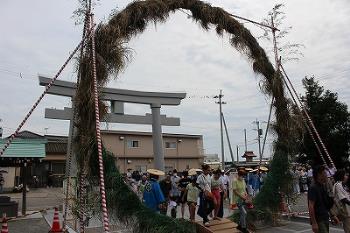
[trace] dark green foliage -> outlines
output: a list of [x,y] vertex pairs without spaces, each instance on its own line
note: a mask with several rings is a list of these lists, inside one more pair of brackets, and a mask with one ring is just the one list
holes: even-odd
[[[350,115],[346,104],[339,101],[336,93],[333,93],[329,90],[325,90],[313,77],[307,78],[307,77],[303,80],[303,84],[306,91],[305,96],[301,97],[306,108],[313,120],[316,127],[330,154],[336,165],[336,167],[341,168],[345,166],[349,156],[350,136]],[[301,154],[305,154],[307,157],[300,156],[300,161],[303,162],[310,160],[317,164],[322,162],[320,157],[309,135],[305,132],[303,136],[302,145],[299,152]]]
[[[105,150],[103,152],[106,192],[109,212],[112,217],[116,217],[120,221],[133,227],[134,232],[141,233],[191,233],[195,232],[195,228],[194,224],[184,220],[170,218],[170,217],[158,214],[144,206],[140,201],[136,194],[132,191],[129,188],[125,183],[121,175],[118,171],[115,164],[115,158],[112,154]],[[98,169],[98,160],[97,153],[94,154],[90,162],[91,173],[91,177],[94,181],[94,177],[98,177],[99,172]],[[90,181],[91,185],[92,184],[97,182]]]
[[278,212],[279,210],[281,199],[281,194],[285,194],[289,191],[288,189],[292,180],[292,178],[288,168],[289,166],[288,159],[286,159],[284,153],[281,151],[276,151],[274,154],[274,158],[271,163],[270,170],[268,174],[261,191],[255,199],[254,203],[257,209],[267,212]]

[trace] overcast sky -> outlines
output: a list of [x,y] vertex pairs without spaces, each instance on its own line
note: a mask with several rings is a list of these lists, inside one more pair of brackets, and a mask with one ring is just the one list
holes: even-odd
[[[214,30],[204,31],[181,11],[171,15],[166,24],[150,25],[146,31],[130,41],[129,45],[133,50],[133,59],[123,74],[109,83],[109,87],[125,88],[137,90],[187,92],[187,96],[178,107],[162,107],[162,114],[181,118],[181,127],[163,127],[163,132],[198,134],[204,135],[204,148],[207,153],[220,153],[220,131],[218,106],[212,97],[223,90],[224,99],[227,103],[223,108],[234,152],[238,144],[242,153],[244,138],[243,129],[247,128],[249,148],[257,153],[256,133],[253,121],[257,119],[262,122],[267,120],[270,99],[261,94],[258,85],[260,77],[254,74],[246,58],[229,45],[227,36],[217,37]],[[71,13],[79,6],[76,0],[36,0],[32,1],[0,0],[0,20],[3,24],[0,39],[0,117],[5,137],[13,132],[44,88],[39,86],[37,74],[54,75],[81,38],[82,26],[75,23]],[[292,42],[305,44],[304,56],[297,62],[286,63],[285,67],[298,91],[302,93],[301,80],[305,75],[315,75],[324,87],[338,93],[341,101],[350,104],[350,95],[348,78],[350,73],[350,30],[346,29],[350,22],[350,2],[346,0],[295,0],[291,1],[259,0],[209,0],[212,5],[219,6],[232,13],[258,21],[263,19],[276,3],[284,3],[286,16],[284,26],[294,26],[287,39]],[[68,135],[68,122],[44,119],[44,108],[62,108],[70,104],[70,100],[62,97],[46,96],[31,118],[23,128],[41,134]],[[101,1],[94,9],[98,21],[106,21],[112,10],[117,8],[121,11],[131,0],[112,1]],[[152,126],[126,125],[109,125],[110,129],[128,129],[144,131],[150,131]],[[126,105],[126,113],[143,114],[150,111],[149,106]],[[59,79],[71,81],[76,81],[73,62]],[[245,23],[255,36],[260,36],[264,31],[253,25]],[[269,52],[270,45],[262,42],[263,47]],[[267,144],[267,157],[269,154],[271,144]],[[230,161],[227,147],[225,157]],[[268,143],[272,142],[274,136],[269,136]]]

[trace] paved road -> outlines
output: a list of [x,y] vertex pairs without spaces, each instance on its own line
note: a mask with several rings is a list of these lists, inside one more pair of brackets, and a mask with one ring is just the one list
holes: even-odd
[[[64,197],[62,193],[62,188],[52,188],[48,189],[44,188],[45,189],[34,189],[30,191],[27,195],[27,210],[40,210],[45,208],[49,208],[63,204]],[[24,233],[22,232],[30,233],[34,233],[48,232],[49,227],[42,216],[33,219],[17,220],[19,221],[10,222],[9,227],[11,233]],[[280,232],[282,233],[293,232],[303,232],[307,233],[311,231],[310,225],[306,223],[294,222],[290,222],[285,226],[272,228],[268,228],[257,232],[266,233]],[[306,200],[306,194],[301,194],[294,204],[291,205],[291,210],[294,212],[303,212],[307,211]],[[15,200],[19,202],[19,210],[21,207],[21,196],[20,192],[15,194],[5,194],[11,197],[11,199]],[[227,208],[224,208],[225,216],[231,215],[233,211]],[[48,211],[45,217],[49,219],[52,219],[53,215],[52,211]],[[101,224],[97,221],[91,220],[91,226],[98,226]],[[330,232],[343,232],[340,228],[332,228]],[[188,209],[186,205],[185,218],[187,219],[189,218]],[[177,216],[180,217],[180,207],[178,207],[178,212]],[[128,232],[124,229],[116,232]],[[197,215],[195,220],[201,220]],[[224,205],[227,207],[227,203]],[[50,222],[53,220],[48,220]]]
[[[27,211],[31,211],[38,210],[55,207],[63,204],[64,196],[62,192],[62,188],[41,188],[39,189],[31,189],[27,194]],[[20,193],[8,193],[4,194],[1,195],[3,195],[10,196],[12,200],[17,201],[19,204],[19,211],[21,211],[22,205],[22,194]]]
[[44,218],[37,218],[33,219],[24,219],[16,221],[9,222],[8,224],[9,232],[12,233],[47,233],[50,229],[49,225],[46,222]]
[[[257,233],[312,233],[311,227],[310,224],[301,222],[286,222],[288,223],[284,226],[278,227],[271,227],[261,230],[257,231]],[[338,227],[332,227],[334,226],[330,227],[330,233],[344,232],[344,230],[342,228]]]
[[307,201],[307,194],[305,193],[301,193],[297,198],[294,203],[289,203],[292,205],[290,206],[291,212],[303,213],[303,215],[308,215],[304,213],[307,212],[308,212]]

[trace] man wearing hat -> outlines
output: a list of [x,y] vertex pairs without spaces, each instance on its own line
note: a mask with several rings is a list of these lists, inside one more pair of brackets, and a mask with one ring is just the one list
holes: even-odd
[[210,170],[210,166],[206,164],[203,164],[202,167],[203,172],[202,174],[198,176],[196,183],[197,183],[197,186],[200,191],[199,196],[200,200],[200,204],[197,213],[199,216],[203,218],[203,223],[205,226],[209,226],[209,221],[208,217],[209,213],[211,213],[217,203],[213,202],[217,200],[215,200],[213,195],[211,192],[211,178],[209,174]]
[[245,204],[250,202],[248,198],[248,195],[246,191],[247,187],[246,183],[244,179],[246,172],[245,170],[239,170],[237,179],[233,182],[232,186],[233,192],[233,202],[237,204],[239,211],[240,216],[239,223],[237,227],[237,229],[244,233],[250,233],[247,229],[247,221],[246,223],[247,211],[245,205]]
[[165,201],[165,199],[158,182],[159,176],[161,176],[165,175],[165,173],[159,170],[153,169],[148,169],[147,172],[148,172],[150,176],[150,180],[145,184],[143,196],[144,204],[149,208],[155,211],[159,211],[161,208],[160,209],[161,204]]
[[250,179],[253,193],[252,194],[253,198],[254,197],[259,193],[260,189],[260,178],[258,172],[259,169],[257,168],[253,170],[252,170],[250,175]]
[[163,207],[160,211],[161,214],[165,215],[167,214],[167,210],[168,204],[170,200],[170,192],[172,188],[171,178],[172,174],[173,173],[169,172],[168,173],[164,179],[159,182],[160,187],[165,199],[164,208]]
[[267,172],[269,169],[265,167],[262,166],[259,168],[261,173],[260,174],[260,179],[261,189],[265,181],[267,176]]

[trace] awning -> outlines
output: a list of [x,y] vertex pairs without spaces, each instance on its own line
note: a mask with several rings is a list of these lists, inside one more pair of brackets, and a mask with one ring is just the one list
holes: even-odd
[[[46,154],[45,149],[45,145],[48,141],[45,139],[15,139],[6,150],[2,158],[45,158]],[[7,141],[8,140],[0,139],[0,148],[3,148]]]

